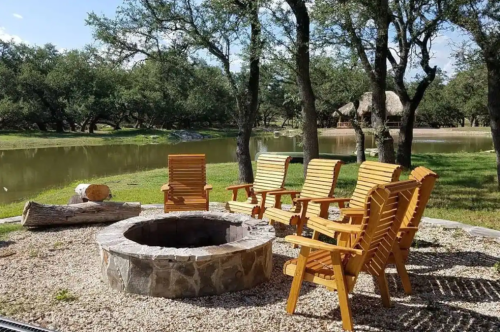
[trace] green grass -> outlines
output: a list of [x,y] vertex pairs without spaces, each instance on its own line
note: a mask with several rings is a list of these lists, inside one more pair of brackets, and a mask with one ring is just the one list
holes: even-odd
[[[498,215],[500,214],[500,193],[496,187],[495,162],[494,154],[476,153],[459,153],[455,154],[422,154],[414,156],[413,161],[414,166],[422,165],[434,170],[440,176],[425,213],[426,216],[457,221],[500,230],[500,223]],[[154,203],[160,203],[164,200],[159,189],[167,180],[167,169],[158,169],[143,172],[76,181],[62,188],[51,189],[31,198],[35,201],[48,204],[67,204],[68,199],[74,194],[74,188],[78,183],[87,182],[108,184],[112,190],[115,201],[138,201],[143,204]],[[226,186],[236,183],[237,177],[237,165],[233,163],[207,164],[207,175],[209,183],[213,185],[214,189],[210,196],[210,200],[216,202],[224,202],[231,198],[231,193],[225,190]],[[353,190],[356,183],[358,168],[358,164],[347,164],[342,167],[335,192],[337,197],[349,197]],[[291,164],[285,186],[290,189],[300,189],[303,183],[302,164]],[[20,215],[25,202],[20,202],[0,206],[0,218]],[[17,225],[0,226],[0,234],[8,232],[4,228],[15,230],[19,229]],[[409,172],[404,172],[400,178],[404,179],[408,177]]]
[[[105,130],[97,131],[93,134],[76,132],[68,132],[62,133],[34,131],[0,131],[0,150],[41,147],[68,146],[97,145],[114,144],[147,144],[152,142],[159,143],[169,142],[169,136],[172,131],[168,130],[140,129],[123,129],[119,130]],[[213,138],[234,137],[237,135],[236,129],[204,129],[200,130],[192,130]],[[255,130],[253,135],[259,135],[266,134],[266,132]],[[149,136],[159,136],[153,139]]]
[[69,292],[69,290],[65,289],[61,289],[55,294],[55,298],[57,301],[68,302],[74,301],[77,300],[77,297]]
[[1,224],[0,227],[0,240],[4,239],[7,234],[11,232],[21,230],[22,228],[22,226],[21,225],[16,223],[17,224]]

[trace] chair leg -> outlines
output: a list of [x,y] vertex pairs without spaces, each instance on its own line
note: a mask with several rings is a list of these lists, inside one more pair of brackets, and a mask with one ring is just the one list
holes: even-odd
[[[297,236],[301,236],[303,231],[304,224],[303,220],[299,220],[299,221],[296,226],[296,228],[297,226],[296,233]],[[293,243],[292,248],[298,248],[298,245]]]
[[411,295],[412,293],[412,288],[408,273],[407,272],[402,254],[399,247],[398,243],[395,243],[392,252],[397,270],[399,276],[401,280],[403,287],[404,290],[407,295]]
[[320,232],[319,232],[315,230],[313,232],[312,239],[317,240],[319,239]]
[[310,252],[310,248],[306,247],[302,247],[300,251],[297,263],[295,274],[292,283],[289,296],[288,298],[286,310],[288,314],[293,314],[295,310],[303,280],[305,273],[305,269],[307,261],[307,258]]
[[387,308],[391,306],[390,296],[387,279],[384,271],[382,271],[380,276],[377,277],[377,280],[382,300],[383,306]]
[[353,326],[352,314],[348,296],[348,290],[346,281],[339,252],[331,252],[331,256],[334,274],[336,282],[338,295],[343,327],[343,329],[349,331],[353,331],[354,327]]

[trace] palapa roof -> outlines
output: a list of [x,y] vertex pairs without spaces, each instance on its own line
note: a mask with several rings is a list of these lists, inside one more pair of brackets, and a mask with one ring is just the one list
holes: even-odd
[[[403,106],[398,96],[395,92],[391,91],[386,91],[386,100],[387,116],[400,116],[403,110]],[[372,92],[365,92],[361,98],[360,103],[358,110],[358,115],[362,116],[370,112],[372,103]],[[339,108],[339,112],[344,115],[347,115],[353,110],[354,106],[352,102],[351,102]]]

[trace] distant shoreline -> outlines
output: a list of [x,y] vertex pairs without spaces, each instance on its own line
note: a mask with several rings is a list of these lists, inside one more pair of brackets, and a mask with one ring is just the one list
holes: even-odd
[[[489,127],[482,127],[476,128],[467,127],[463,128],[415,128],[413,131],[414,137],[446,136],[491,136],[491,133]],[[325,129],[320,129],[320,136],[351,136],[355,134],[353,129],[346,129],[329,128]],[[389,129],[392,136],[397,136],[399,132],[399,129]],[[365,133],[372,133],[372,128],[364,128]]]

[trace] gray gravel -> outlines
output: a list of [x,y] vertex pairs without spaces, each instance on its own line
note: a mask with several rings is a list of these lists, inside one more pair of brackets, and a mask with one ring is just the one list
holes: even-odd
[[[0,241],[0,314],[22,321],[61,331],[308,331],[342,331],[336,294],[308,283],[304,284],[295,316],[286,315],[285,309],[291,278],[282,274],[283,263],[288,259],[296,257],[298,252],[283,240],[282,236],[291,232],[290,227],[278,231],[278,238],[273,246],[274,266],[271,281],[252,290],[199,299],[172,300],[125,294],[110,289],[99,279],[99,255],[94,239],[96,233],[105,226],[92,225],[10,233],[6,241]],[[393,268],[387,271],[394,306],[389,309],[383,308],[370,276],[362,274],[358,280],[354,293],[350,296],[355,326],[360,331],[500,331],[500,272],[496,272],[492,265],[500,261],[500,245],[497,241],[468,236],[463,230],[450,230],[424,225],[417,235],[419,246],[412,251],[408,267],[415,294],[407,297],[404,293]],[[154,214],[161,211],[150,209],[142,214]]]

